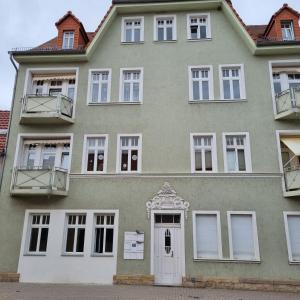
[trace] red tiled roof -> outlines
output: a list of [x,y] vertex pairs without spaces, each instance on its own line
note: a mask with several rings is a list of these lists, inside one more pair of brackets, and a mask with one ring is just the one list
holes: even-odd
[[258,38],[263,36],[266,29],[267,25],[247,25],[247,29],[251,36],[254,40],[257,40]]
[[[0,111],[0,130],[7,130],[9,125],[9,121],[10,113],[9,111]],[[7,139],[6,135],[0,135],[0,153],[4,151],[5,150],[6,140]]]

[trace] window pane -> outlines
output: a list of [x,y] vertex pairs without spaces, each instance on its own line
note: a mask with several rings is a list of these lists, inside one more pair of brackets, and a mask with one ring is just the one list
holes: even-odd
[[162,28],[158,28],[158,38],[157,36],[158,41],[163,41],[164,39],[164,29]]
[[203,39],[207,38],[206,26],[200,26],[200,38]]
[[77,237],[76,252],[83,252],[84,248],[84,244],[85,230],[84,228],[78,228]]
[[173,40],[173,28],[172,27],[168,27],[167,30],[167,40]]
[[104,233],[104,229],[102,228],[96,228],[95,231],[95,249],[94,247],[95,253],[103,253],[103,243]]
[[133,83],[133,101],[139,101],[139,83]]
[[124,83],[124,101],[130,101],[130,83]]
[[101,100],[102,102],[106,102],[107,101],[108,85],[107,83],[102,83],[101,88]]
[[40,242],[39,251],[42,252],[46,252],[47,248],[48,232],[48,228],[42,228],[41,231]]
[[69,166],[69,153],[62,153],[61,162],[61,168],[67,170]]
[[140,29],[138,28],[137,27],[134,31],[134,40],[135,42],[139,42],[141,40],[140,35]]
[[233,149],[227,149],[227,165],[228,171],[236,171],[236,157],[235,150]]
[[132,29],[126,29],[125,36],[125,41],[127,42],[131,42],[132,40],[131,41],[132,37],[131,39],[132,35]]
[[208,100],[209,98],[209,85],[208,81],[203,81],[202,84],[202,99],[204,100]]
[[87,167],[87,171],[94,171],[94,163],[95,155],[93,150],[90,150],[88,154]]
[[233,259],[241,259],[250,260],[255,258],[254,245],[253,232],[252,215],[231,215],[231,221],[232,239],[232,243]]
[[74,100],[75,87],[74,89],[74,87],[70,87],[68,88],[68,92],[67,96],[72,99]]
[[131,153],[131,171],[137,171],[138,169],[138,151],[136,150],[132,150]]
[[190,27],[191,33],[191,39],[198,39],[198,27],[197,25],[193,25]]
[[224,97],[224,99],[231,99],[230,88],[230,81],[228,80],[223,80]]
[[37,249],[38,235],[39,229],[37,228],[32,228],[31,231],[30,242],[29,247],[29,251],[35,252]]
[[73,228],[68,228],[67,233],[66,250],[66,252],[73,252],[74,239],[75,233],[75,229]]
[[240,89],[239,80],[233,80],[233,89],[234,99],[238,99],[242,98],[240,96]]
[[127,171],[128,169],[128,152],[127,150],[123,150],[122,152],[121,159],[121,171]]
[[98,151],[97,162],[97,171],[103,171],[104,169],[104,151]]
[[106,235],[105,248],[105,252],[110,253],[113,251],[113,237],[114,229],[110,228],[106,229]]
[[205,153],[205,167],[206,171],[212,171],[212,155],[211,150],[206,150]]
[[245,158],[245,154],[243,149],[238,149],[238,163],[239,171],[246,171],[246,165]]
[[274,88],[275,94],[277,94],[281,93],[281,83],[279,82],[274,82]]
[[200,100],[200,96],[199,85],[199,81],[193,81],[193,100]]
[[200,151],[196,151],[195,154],[195,170],[198,171],[202,171],[202,152]]
[[218,253],[218,238],[217,219],[217,215],[196,215],[196,229],[197,251],[197,258],[218,258],[219,254]]
[[44,154],[43,157],[43,165],[42,165],[44,169],[52,169],[54,167],[55,163],[55,154]]
[[294,216],[290,215],[289,217],[288,215],[288,225],[290,241],[291,251],[292,256],[293,260],[295,260],[299,261],[300,259],[300,216]]

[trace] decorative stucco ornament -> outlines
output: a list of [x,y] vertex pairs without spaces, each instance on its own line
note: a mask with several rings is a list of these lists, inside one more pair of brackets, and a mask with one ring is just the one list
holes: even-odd
[[151,210],[184,210],[185,212],[185,218],[187,218],[187,213],[190,205],[189,202],[185,201],[181,197],[177,196],[177,194],[174,188],[167,182],[165,182],[162,187],[151,200],[146,203],[147,213],[149,219],[150,217]]

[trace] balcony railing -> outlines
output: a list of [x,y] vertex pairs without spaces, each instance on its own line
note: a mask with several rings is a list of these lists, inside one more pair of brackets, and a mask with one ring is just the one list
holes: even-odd
[[300,119],[300,88],[291,88],[280,93],[275,96],[276,105],[277,117],[279,119],[285,119],[283,118],[290,119]]
[[286,168],[284,171],[284,175],[285,185],[286,191],[288,196],[300,196],[300,166],[294,166],[296,167]]
[[56,168],[51,169],[38,167],[33,168],[23,167],[18,167],[14,169],[13,174],[11,193],[14,195],[26,196],[39,195],[58,195],[63,196],[67,195],[68,178],[68,174],[67,170]]
[[21,121],[24,123],[30,123],[33,119],[37,119],[39,122],[43,122],[43,119],[52,118],[54,117],[54,120],[58,118],[62,119],[68,122],[72,122],[73,112],[73,100],[65,95],[60,94],[56,95],[42,94],[30,94],[25,96],[22,100],[22,106]]

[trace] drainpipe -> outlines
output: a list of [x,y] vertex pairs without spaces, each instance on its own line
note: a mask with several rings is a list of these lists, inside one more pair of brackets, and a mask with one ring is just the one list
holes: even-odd
[[12,117],[14,106],[15,99],[16,89],[18,74],[18,68],[13,58],[13,56],[11,52],[9,52],[10,58],[10,60],[16,72],[15,75],[14,85],[12,98],[11,107],[10,111],[9,124],[7,132],[6,146],[5,146],[3,162],[1,175],[0,178],[0,190],[1,192],[3,177],[6,159],[6,157],[8,145],[10,135],[10,131],[11,125]]

